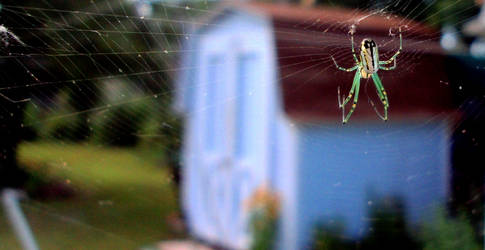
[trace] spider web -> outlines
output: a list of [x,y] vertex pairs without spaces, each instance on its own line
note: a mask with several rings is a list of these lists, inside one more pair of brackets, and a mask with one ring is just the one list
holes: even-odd
[[[10,133],[20,130],[23,135],[19,159],[21,163],[51,172],[74,192],[96,197],[98,202],[92,205],[99,214],[85,215],[82,208],[69,210],[48,201],[31,200],[22,204],[29,218],[45,217],[52,222],[51,227],[62,225],[62,229],[80,237],[95,239],[101,235],[107,243],[100,243],[99,249],[120,245],[130,248],[187,235],[171,231],[165,235],[160,235],[155,227],[139,227],[145,233],[134,237],[121,228],[93,222],[116,208],[120,199],[114,191],[101,197],[91,194],[106,188],[109,178],[91,181],[89,187],[81,185],[81,180],[99,178],[88,171],[79,173],[78,179],[68,178],[73,162],[84,157],[91,159],[85,163],[100,168],[117,158],[117,154],[100,156],[91,150],[72,158],[69,150],[62,148],[80,145],[101,150],[126,146],[137,148],[136,153],[131,152],[141,165],[149,159],[145,158],[149,148],[160,150],[164,154],[161,165],[177,162],[180,146],[180,120],[171,110],[176,92],[174,85],[178,74],[192,69],[180,60],[185,54],[195,52],[184,47],[185,42],[198,36],[193,27],[218,25],[207,21],[207,17],[219,13],[215,1],[131,1],[116,0],[63,3],[46,1],[4,2],[0,14],[0,59],[4,66],[0,88],[0,105],[5,126]],[[424,1],[418,5],[412,1],[386,0],[353,4],[355,17],[352,21],[337,23],[323,29],[319,17],[310,17],[297,25],[303,43],[308,35],[322,42],[321,52],[332,56],[345,68],[353,61],[349,43],[343,44],[330,33],[365,35],[360,33],[359,23],[372,16],[380,16],[391,19],[399,15],[437,27],[448,22],[458,27],[470,21],[478,8],[464,0],[449,1],[438,9],[439,0]],[[457,97],[458,110],[465,114],[456,120],[455,114],[438,114],[410,127],[394,126],[386,123],[364,131],[369,138],[389,138],[428,126],[432,128],[422,141],[432,143],[432,137],[440,132],[447,123],[452,136],[448,145],[460,152],[453,157],[455,166],[464,166],[467,159],[479,159],[483,135],[477,127],[483,122],[483,95],[476,94],[479,88],[471,83],[442,79],[441,88],[451,88]],[[343,133],[352,128],[309,122],[305,126],[318,127],[320,134],[318,138],[308,137],[301,138],[307,145],[317,145],[327,136],[338,136],[341,148],[366,148],[363,152],[371,161],[385,156],[389,161],[401,161],[399,149],[391,145],[364,145]],[[466,215],[475,221],[482,221],[482,187],[475,175],[483,175],[482,170],[472,170],[462,167],[457,185],[461,191],[458,202],[450,201],[451,210],[465,209]],[[127,204],[133,205],[132,213],[137,215],[136,204],[156,200],[162,208],[176,205],[177,196],[159,197],[142,188],[133,190],[135,198]],[[417,49],[399,56],[395,75],[413,74],[426,50]],[[439,30],[422,38],[411,23],[402,23],[404,47],[433,41],[437,43],[442,36]],[[390,58],[399,45],[398,27],[389,27],[389,38],[377,45],[385,51],[380,58]],[[367,105],[377,98],[370,83],[362,81],[360,105]],[[334,66],[329,56],[304,70],[319,68],[314,78]],[[166,170],[158,183],[162,189],[171,190],[176,178]],[[427,177],[427,172],[411,175],[405,170],[398,170],[394,175],[411,180]],[[258,90],[253,88],[247,93],[241,93],[223,98],[217,105],[229,104],[243,95],[249,95]],[[171,222],[171,216],[155,218],[158,227]],[[52,235],[40,233],[41,246],[50,246],[49,239]],[[471,62],[471,69],[484,70],[484,63],[478,60]],[[41,150],[57,152],[42,159],[25,155],[46,154]],[[208,105],[196,107],[195,112],[203,112],[214,107]],[[341,84],[342,92],[346,94],[352,82]],[[17,243],[12,240],[6,243],[8,249],[15,248]],[[392,77],[383,79],[384,86],[392,83]],[[339,5],[336,1],[326,1],[327,6]],[[367,11],[370,15],[362,17],[358,11]],[[369,206],[380,202],[369,198]],[[6,235],[11,233],[4,228],[0,233]],[[298,63],[306,63],[310,60],[305,57]],[[335,90],[335,108],[337,108],[337,90]],[[483,226],[479,223],[475,223],[475,229]],[[43,164],[30,163],[36,159]],[[345,73],[335,70],[335,75]],[[357,49],[360,41],[356,40],[355,45]],[[422,211],[432,207],[421,207]]]
[[[378,161],[388,159],[392,162],[403,161],[400,147],[390,140],[394,136],[398,137],[416,133],[420,129],[428,127],[429,132],[421,138],[425,144],[429,143],[429,147],[433,147],[433,137],[437,136],[443,129],[451,131],[448,145],[451,150],[451,156],[449,198],[445,206],[452,215],[461,214],[471,220],[477,236],[482,235],[483,229],[482,219],[483,201],[482,183],[483,179],[483,168],[477,166],[476,168],[468,167],[466,162],[477,158],[477,153],[482,151],[478,141],[480,136],[474,128],[481,125],[480,108],[483,104],[483,89],[473,84],[476,78],[461,79],[458,76],[440,80],[441,87],[452,90],[459,115],[439,113],[429,117],[424,121],[406,128],[399,126],[386,124],[372,128],[356,126],[346,127],[336,127],[332,124],[327,126],[320,123],[307,123],[309,130],[315,132],[301,139],[303,145],[308,145],[307,150],[318,152],[318,148],[323,145],[334,150],[322,157],[335,157],[344,152],[355,152],[351,149],[360,149],[368,161]],[[437,27],[449,25],[456,27],[450,34],[470,40],[464,42],[469,44],[472,39],[461,33],[460,28],[472,19],[477,10],[475,6],[461,1],[448,1],[438,9],[432,8],[438,1],[429,1],[418,5],[402,1],[377,1],[358,6],[358,10],[366,10],[372,14],[360,18],[356,12],[356,18],[346,22],[338,23],[322,31],[322,37],[326,36],[329,31],[338,30],[342,33],[359,33],[359,22],[371,16],[382,16],[389,19],[399,15]],[[444,42],[439,30],[424,37],[417,35],[416,27],[409,22],[404,22],[398,27],[389,27],[389,37],[387,41],[378,41],[379,48],[387,48],[387,53],[381,54],[380,58],[390,58],[397,49],[399,40],[396,31],[400,26],[403,30],[403,46],[410,46],[427,42],[435,43]],[[393,71],[393,75],[413,74],[419,66],[419,61],[428,50],[425,46],[398,56],[397,68]],[[399,197],[382,197],[370,195],[367,201],[370,210],[375,211],[365,217],[370,221],[387,221],[379,212],[387,212],[384,207],[389,206],[400,212]],[[329,36],[328,39],[322,38],[330,47],[338,47],[329,53],[345,68],[353,66],[353,60],[349,44],[333,43]],[[329,234],[344,241],[348,236],[342,233],[345,227],[335,216],[321,221],[327,233],[321,240],[328,240]],[[362,78],[359,105],[366,105],[365,98],[369,105],[380,103],[371,82]],[[430,171],[411,172],[407,169],[393,169],[393,176],[406,179],[407,184],[416,180],[426,178],[430,175]],[[344,179],[352,175],[352,171],[343,174],[339,169],[324,172],[334,178],[339,175],[342,180],[332,183],[336,190],[348,190],[353,186]],[[482,75],[483,61],[473,59],[467,66],[476,70],[473,74]],[[320,19],[309,17],[308,21],[301,24],[302,30],[320,26]],[[338,202],[351,203],[354,196],[352,192],[338,191],[346,194],[338,197]],[[449,53],[454,66],[463,62],[459,58],[468,52],[460,51],[460,55]],[[368,140],[365,146],[350,134],[363,132]],[[417,210],[425,211],[429,214],[436,213],[436,206],[420,206]],[[340,89],[344,98],[350,89],[351,80],[347,83],[342,83]],[[379,229],[374,227],[380,223],[370,223],[369,228],[364,229],[370,234]],[[384,86],[392,86],[394,80],[389,76],[383,80]],[[326,60],[323,67],[334,67],[332,60]],[[426,158],[426,153],[413,155],[413,159]],[[356,39],[355,43],[357,54],[360,40]],[[322,160],[322,168],[328,167],[324,159],[317,158]],[[334,74],[353,74],[339,71]],[[338,138],[337,142],[327,138]],[[374,145],[370,141],[381,142]],[[421,188],[420,192],[430,191]],[[422,226],[426,221],[420,221]],[[415,226],[412,230],[420,229]],[[411,118],[408,122],[413,123]],[[460,244],[458,239],[455,243]]]

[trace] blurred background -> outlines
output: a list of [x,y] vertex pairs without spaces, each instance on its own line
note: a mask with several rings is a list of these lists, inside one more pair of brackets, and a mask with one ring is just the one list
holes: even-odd
[[[135,0],[44,1],[0,1],[0,120],[2,135],[0,143],[0,185],[3,190],[19,190],[25,196],[18,203],[39,249],[191,249],[195,244],[214,249],[423,249],[483,249],[484,235],[484,166],[483,162],[485,75],[485,10],[483,1],[463,0],[325,0],[225,1]],[[380,74],[391,104],[389,122],[385,123],[375,113],[373,83],[362,80],[359,106],[347,125],[343,126],[336,95],[348,95],[354,74],[338,71],[329,56],[334,57],[342,67],[353,67],[350,34],[354,31],[356,49],[364,37],[373,36],[382,50],[381,61],[390,58],[399,48],[399,28],[403,37],[403,53],[397,57],[397,69]],[[23,249],[19,234],[15,234],[15,220],[8,214],[8,194],[2,192],[3,205],[0,214],[0,249]],[[219,89],[218,81],[227,82],[228,88]],[[225,54],[219,51],[235,51],[240,54]]]

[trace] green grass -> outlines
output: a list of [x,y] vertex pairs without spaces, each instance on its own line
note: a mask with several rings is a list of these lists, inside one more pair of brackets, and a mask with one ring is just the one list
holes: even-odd
[[[168,224],[176,215],[178,210],[172,184],[167,169],[162,167],[158,159],[153,152],[139,149],[107,148],[88,144],[38,143],[22,143],[19,148],[19,163],[32,173],[41,174],[41,178],[59,181],[72,188],[76,193],[73,197],[66,199],[40,201],[32,200],[23,203],[23,208],[28,218],[41,249],[132,249],[148,245],[164,239],[184,237],[172,229]],[[1,212],[0,214],[0,249],[19,249],[19,246]]]

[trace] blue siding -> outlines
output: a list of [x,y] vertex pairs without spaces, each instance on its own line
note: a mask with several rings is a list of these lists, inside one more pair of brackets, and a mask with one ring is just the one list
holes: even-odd
[[346,236],[361,237],[368,231],[369,207],[376,204],[375,197],[396,197],[402,199],[406,208],[406,215],[410,222],[419,222],[421,217],[432,211],[434,205],[442,203],[447,195],[448,159],[447,127],[443,124],[384,124],[382,125],[329,127],[319,126],[304,126],[300,128],[299,145],[298,192],[298,237],[300,245],[309,242],[314,226],[317,222],[325,224],[337,220],[344,223]]

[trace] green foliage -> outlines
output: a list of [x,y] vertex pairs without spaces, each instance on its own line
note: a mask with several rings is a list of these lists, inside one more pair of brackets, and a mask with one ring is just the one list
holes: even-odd
[[59,139],[63,140],[74,141],[78,141],[84,139],[88,136],[85,132],[87,132],[86,126],[83,120],[85,116],[75,116],[71,117],[70,115],[65,116],[66,113],[56,114],[54,112],[54,116],[59,116],[51,120],[46,122],[46,132],[50,135],[49,138]]
[[[137,16],[137,4],[130,1],[100,1],[95,8],[99,15],[88,16],[75,14],[69,18],[61,16],[55,12],[33,13],[33,17],[41,21],[63,19],[73,30],[69,32],[59,32],[54,22],[40,22],[45,29],[29,31],[28,37],[34,37],[25,43],[38,45],[32,47],[48,47],[54,50],[64,50],[64,46],[57,42],[46,44],[53,37],[58,37],[75,51],[81,51],[86,54],[105,54],[95,58],[84,56],[77,56],[74,60],[70,57],[55,57],[55,60],[46,60],[42,66],[56,78],[52,79],[42,76],[43,81],[55,81],[61,84],[46,86],[42,89],[47,95],[39,96],[39,106],[43,108],[38,112],[27,111],[35,120],[23,122],[30,125],[28,129],[29,139],[34,139],[37,135],[41,139],[58,139],[72,141],[80,141],[89,137],[95,132],[94,140],[104,144],[115,145],[134,145],[138,140],[138,130],[144,126],[144,119],[156,109],[168,110],[169,106],[155,107],[158,103],[150,103],[144,107],[134,103],[144,102],[143,97],[151,97],[152,93],[170,92],[171,78],[161,71],[156,74],[138,74],[149,71],[157,71],[170,66],[171,58],[153,57],[142,53],[138,54],[129,52],[138,51],[143,52],[161,50],[176,51],[180,40],[176,25],[154,22],[137,21],[130,18],[121,18],[115,22],[102,16],[117,14],[129,17]],[[174,18],[180,15],[199,12],[176,7],[172,8],[154,2],[154,17]],[[105,87],[106,81],[100,82],[87,79],[110,79],[107,75],[130,83],[120,83],[132,87],[124,90],[125,98],[112,98],[118,91]],[[88,10],[93,13],[93,3],[80,1],[68,2],[56,2],[56,8],[71,10]],[[88,32],[78,33],[77,29],[88,30],[115,30],[121,28],[127,32],[115,32],[108,35],[102,32]],[[46,3],[27,1],[29,6],[45,7]],[[162,36],[145,36],[153,29],[166,35]],[[137,73],[135,77],[119,78],[118,75]],[[53,100],[51,99],[53,94],[59,92]],[[208,7],[208,3],[201,3],[204,7]],[[196,4],[190,7],[201,7]],[[31,22],[37,25],[37,20]],[[54,8],[48,4],[47,8]],[[15,16],[12,20],[19,20]]]
[[277,231],[277,220],[274,216],[270,215],[268,211],[264,209],[257,209],[252,212],[251,217],[251,226],[253,234],[251,247],[250,250],[264,250],[273,249]]
[[459,1],[455,0],[443,0],[439,1],[433,1],[430,7],[430,11],[428,16],[426,22],[434,26],[440,27],[444,25],[444,24],[448,24],[456,26],[460,26],[466,22],[463,21],[478,14],[479,8],[475,3],[474,0],[463,0]]
[[344,224],[340,222],[331,225],[318,225],[315,231],[313,246],[312,248],[316,250],[346,250],[355,248],[355,243],[352,242],[341,237],[344,233]]
[[[30,0],[22,2],[7,0],[1,4],[13,6],[29,6],[32,10],[19,9],[17,13],[2,11],[2,24],[9,28],[14,27],[15,33],[27,46],[18,46],[12,43],[9,48],[2,51],[2,55],[11,54],[19,57],[9,56],[3,59],[3,84],[10,89],[13,83],[24,87],[2,93],[13,99],[19,100],[35,94],[34,102],[26,103],[27,109],[24,113],[23,104],[14,104],[2,97],[4,131],[8,135],[3,141],[4,168],[15,168],[15,152],[17,143],[20,138],[29,139],[75,141],[82,141],[92,136],[92,132],[97,131],[96,140],[109,145],[132,145],[136,143],[138,130],[146,117],[151,112],[146,112],[148,105],[138,105],[133,103],[145,101],[127,100],[114,101],[104,99],[100,88],[103,84],[94,79],[124,79],[131,78],[138,87],[136,98],[140,99],[153,93],[172,93],[170,86],[171,77],[162,69],[173,68],[171,51],[178,51],[177,45],[182,41],[178,30],[184,27],[168,22],[156,22],[131,18],[138,15],[136,7],[138,3],[131,1],[63,1],[47,2]],[[197,10],[201,6],[190,4],[195,10],[168,6],[158,3],[153,18],[176,19],[194,15],[193,13],[206,14]],[[30,53],[45,54],[42,59],[27,57]],[[167,53],[154,56],[152,52],[166,49]],[[65,24],[70,29],[59,29],[59,23]],[[107,16],[122,15],[122,18],[107,18]],[[149,35],[154,29],[158,35]],[[10,179],[6,174],[2,172],[1,176]],[[208,2],[202,3],[204,7],[208,7]],[[25,119],[21,118],[21,113],[26,114]],[[71,53],[66,54],[66,45]],[[62,56],[51,56],[55,54],[65,54]],[[29,84],[35,82],[48,84]],[[54,11],[40,11],[51,9]],[[168,111],[169,106],[163,108]],[[87,15],[83,12],[94,14]]]
[[176,118],[171,112],[167,112],[164,107],[170,106],[170,104],[166,104],[154,101],[151,106],[150,113],[144,121],[138,134],[139,143],[138,144],[141,149],[146,149],[147,152],[153,152],[153,149],[157,149],[158,154],[149,157],[155,158],[170,169],[171,177],[176,184],[179,184],[181,180],[180,169],[180,154],[182,139],[182,124],[181,120]]
[[136,144],[137,140],[137,133],[146,114],[144,112],[144,105],[139,103],[134,104],[125,104],[110,108],[104,113],[97,118],[94,122],[94,138],[96,142],[98,142],[109,145],[120,146],[132,146]]
[[24,128],[23,137],[23,139],[28,140],[33,140],[38,138],[40,130],[42,129],[42,125],[39,121],[41,117],[41,111],[39,107],[35,104],[36,103],[32,101],[27,103],[24,112],[23,122],[21,126]]
[[151,112],[153,103],[149,100],[152,96],[144,96],[142,92],[134,87],[132,82],[120,81],[109,81],[104,83],[104,98],[101,99],[105,102],[100,106],[104,108],[93,115],[93,135],[95,141],[106,145],[123,146],[134,146],[138,141],[138,135],[145,119],[154,114]]
[[162,101],[152,100],[147,108],[147,112],[150,114],[143,122],[139,132],[140,142],[141,146],[152,148],[161,146],[173,154],[180,148],[181,140],[180,136],[182,131],[182,122],[174,114],[167,110],[171,105],[168,101]]
[[247,202],[248,207],[250,210],[250,225],[252,236],[252,240],[250,249],[255,250],[260,250],[273,249],[277,233],[277,226],[280,212],[280,200],[278,194],[264,185],[256,189]]
[[344,228],[343,224],[339,224],[332,226],[318,226],[314,236],[313,249],[320,250],[326,250],[335,249],[339,250],[354,249],[370,250],[377,249],[414,249],[437,250],[451,250],[456,249],[477,250],[482,248],[476,240],[474,230],[466,217],[462,215],[456,218],[452,218],[446,215],[446,211],[442,209],[437,210],[434,216],[434,221],[426,222],[418,230],[411,232],[405,222],[402,203],[394,199],[385,199],[377,203],[370,213],[372,220],[368,234],[362,239],[357,241],[343,238],[344,232]]
[[56,104],[51,111],[45,117],[40,119],[43,120],[43,127],[40,133],[41,137],[47,139],[56,139],[72,141],[77,141],[85,139],[87,130],[86,126],[84,123],[85,116],[83,116],[76,114],[74,109],[71,104],[71,96],[69,90],[67,90],[59,93],[56,98]]
[[400,249],[405,250],[416,249],[420,249],[419,243],[408,230],[406,222],[404,203],[399,199],[389,197],[377,201],[372,207],[370,213],[370,217],[372,220],[368,235],[362,241],[362,249]]
[[437,212],[433,221],[429,223],[424,224],[421,234],[424,250],[436,250],[447,249],[451,250],[455,249],[472,250],[476,250],[481,249],[480,245],[476,242],[474,230],[469,222],[464,215],[461,215],[456,218],[451,218],[447,216],[444,209],[439,209]]
[[24,111],[24,116],[23,125],[25,129],[25,139],[40,139],[49,140],[56,139],[68,141],[79,141],[84,139],[89,136],[89,131],[86,122],[87,114],[77,114],[70,103],[71,101],[70,91],[66,90],[58,93],[54,99],[55,104],[53,107],[39,108],[40,105],[36,104],[36,100],[28,103]]
[[160,98],[155,95],[147,95],[135,86],[135,82],[125,81],[109,81],[103,83],[102,94],[96,109],[85,110],[80,112],[75,111],[81,107],[75,107],[75,98],[79,98],[79,93],[73,95],[74,89],[68,88],[58,93],[52,101],[52,105],[46,104],[40,104],[35,101],[29,102],[26,106],[23,123],[25,138],[31,140],[37,139],[50,140],[79,141],[92,137],[94,141],[102,144],[120,146],[131,146],[141,142],[142,146],[149,148],[155,147],[167,154],[166,163],[172,165],[178,165],[179,158],[178,153],[181,143],[181,122],[169,111],[170,101],[168,97]]

